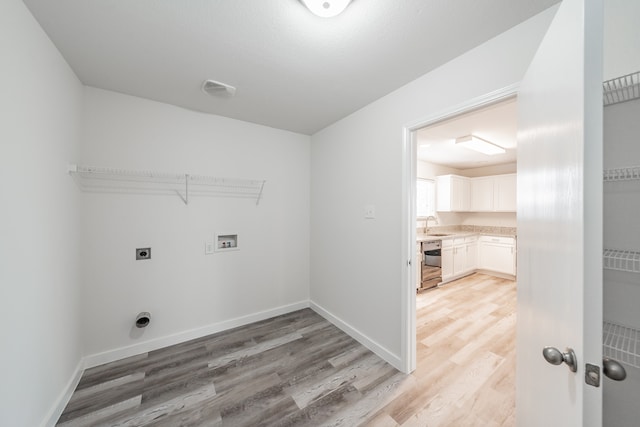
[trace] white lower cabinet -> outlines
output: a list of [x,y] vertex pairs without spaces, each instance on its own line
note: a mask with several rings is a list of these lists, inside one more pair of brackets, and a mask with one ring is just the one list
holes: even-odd
[[479,246],[478,250],[479,254],[478,265],[478,269],[486,270],[516,276],[516,248],[515,239],[511,237],[480,236],[479,241]]
[[475,271],[477,267],[477,236],[468,236],[451,239],[446,239],[442,241],[442,279],[444,283],[471,273]]
[[442,241],[441,256],[441,271],[442,281],[446,282],[450,280],[454,277],[454,256],[453,239],[447,239]]
[[459,276],[463,275],[466,271],[467,265],[467,255],[465,246],[464,241],[464,237],[459,238],[455,238],[453,241],[453,270],[454,276]]
[[416,259],[415,263],[416,265],[416,289],[419,289],[421,286],[421,279],[422,263],[422,259],[421,244],[419,241],[416,246]]
[[442,240],[442,269],[441,273],[443,283],[454,280],[479,270],[516,276],[516,252],[515,237],[472,236],[451,238]]
[[465,272],[471,272],[477,270],[478,253],[478,249],[477,236],[470,236],[465,238],[465,248],[464,246],[466,263]]

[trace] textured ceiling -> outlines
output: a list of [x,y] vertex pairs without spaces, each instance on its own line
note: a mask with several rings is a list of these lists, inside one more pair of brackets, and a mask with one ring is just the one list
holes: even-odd
[[[306,134],[312,134],[558,2],[554,0],[355,0],[342,15],[329,19],[315,17],[297,0],[27,0],[23,0],[84,84],[206,112]],[[200,91],[204,79],[212,79],[237,87],[236,97],[211,97]]]

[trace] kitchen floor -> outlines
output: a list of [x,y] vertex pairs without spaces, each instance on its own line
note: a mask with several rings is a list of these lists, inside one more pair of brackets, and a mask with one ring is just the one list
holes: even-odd
[[59,421],[60,426],[319,426],[503,426],[514,426],[515,364],[515,282],[484,275],[475,274],[417,295],[418,366],[415,372],[407,376],[397,371],[351,338],[309,309],[303,310],[87,370]]
[[379,415],[380,426],[515,426],[515,348],[516,326],[516,282],[476,273],[438,288],[419,293],[417,297],[417,368],[411,375],[414,383],[383,409]]

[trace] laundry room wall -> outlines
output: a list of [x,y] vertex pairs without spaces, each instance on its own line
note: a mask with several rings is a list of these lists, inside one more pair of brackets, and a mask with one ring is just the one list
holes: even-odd
[[[83,335],[88,364],[92,365],[202,335],[306,306],[309,294],[309,171],[310,137],[93,88],[87,87],[85,91],[85,113],[80,157],[84,164],[103,167],[191,174],[231,178],[267,180],[258,206],[256,200],[192,195],[186,205],[178,194],[162,195],[83,192],[82,197],[82,227]],[[213,241],[216,233],[238,234],[238,250],[205,254],[205,244]],[[135,315],[143,310],[151,313],[151,323],[144,329],[134,328]],[[135,248],[151,247],[151,260],[135,260]]]
[[2,197],[0,216],[0,369],[0,426],[34,427],[55,412],[67,389],[80,372],[81,346],[78,318],[79,307],[78,252],[78,192],[67,173],[67,162],[77,160],[78,140],[82,107],[82,87],[78,79],[25,6],[21,0],[2,0],[0,4],[0,50],[2,57],[0,71],[0,191]]

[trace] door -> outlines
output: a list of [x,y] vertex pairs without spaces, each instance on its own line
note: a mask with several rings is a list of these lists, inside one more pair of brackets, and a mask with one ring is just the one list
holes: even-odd
[[[585,363],[602,366],[602,51],[602,0],[564,0],[524,78],[519,91],[518,174],[518,304],[516,410],[517,426],[602,426],[602,388],[585,385]],[[564,351],[566,346],[573,348],[577,356],[577,373],[571,372],[565,364],[554,366],[545,361],[541,353],[544,346],[552,346]]]

